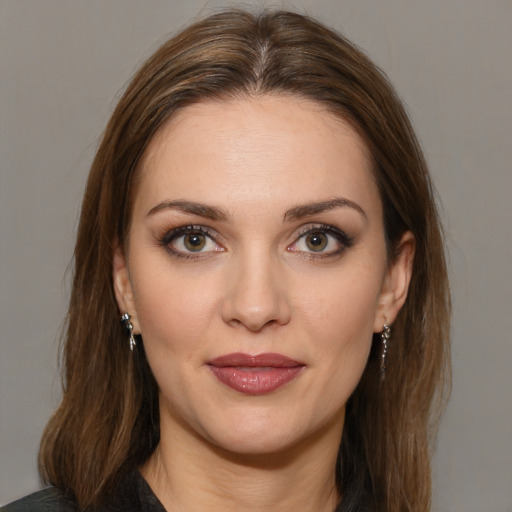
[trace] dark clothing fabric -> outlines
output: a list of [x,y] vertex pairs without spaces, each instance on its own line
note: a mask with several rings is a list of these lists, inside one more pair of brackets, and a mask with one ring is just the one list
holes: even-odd
[[[93,512],[166,512],[163,506],[151,489],[149,485],[137,470],[129,473],[120,486],[114,500],[109,506],[98,508]],[[73,499],[67,496],[61,491],[53,487],[50,487],[27,496],[1,508],[0,512],[77,512],[77,506]],[[341,505],[334,512],[342,511]]]
[[[96,512],[165,512],[164,507],[152,491],[148,484],[137,470],[133,470],[123,481],[113,501],[109,506],[96,509]],[[60,491],[52,487],[37,492],[12,503],[4,507],[0,508],[0,512],[75,512],[78,510],[75,502]]]
[[36,492],[1,508],[0,512],[32,512],[46,512],[55,511],[69,512],[77,510],[74,503],[66,498],[61,492],[54,488],[48,488],[37,492]]

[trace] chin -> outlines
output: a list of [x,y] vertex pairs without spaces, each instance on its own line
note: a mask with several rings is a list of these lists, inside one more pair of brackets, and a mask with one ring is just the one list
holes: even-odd
[[222,451],[225,457],[232,459],[244,459],[248,464],[252,461],[256,463],[262,456],[266,462],[270,461],[273,456],[278,456],[281,461],[286,454],[294,453],[301,444],[300,440],[289,436],[288,434],[276,432],[267,432],[263,434],[239,435],[232,435],[215,440],[215,446]]
[[328,438],[332,440],[333,436],[341,439],[344,416],[344,409],[331,417],[320,418],[316,417],[309,420],[303,415],[295,418],[289,414],[271,414],[268,410],[260,416],[248,413],[242,422],[239,417],[236,421],[223,422],[215,425],[210,425],[204,440],[223,451],[231,457],[244,457],[257,461],[259,457],[270,458],[273,454],[279,457],[278,462],[307,450],[313,445],[317,445],[322,438]]

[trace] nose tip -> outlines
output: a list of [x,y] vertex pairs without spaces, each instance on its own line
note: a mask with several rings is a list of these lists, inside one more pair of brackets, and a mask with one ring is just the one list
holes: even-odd
[[261,260],[258,266],[246,266],[231,276],[231,284],[228,288],[224,301],[222,314],[225,322],[233,326],[241,325],[252,332],[260,332],[265,326],[276,325],[284,325],[290,321],[290,309],[287,301],[285,287],[280,285],[280,281],[274,276],[275,270],[270,266],[261,265]]
[[[262,308],[258,306],[250,306],[245,308],[238,308],[238,311],[227,321],[232,325],[242,325],[251,332],[259,332],[265,327],[273,324],[280,325],[287,323],[277,311],[276,314],[272,314],[270,311],[266,311]],[[277,308],[268,308],[268,310],[273,309],[275,312]]]

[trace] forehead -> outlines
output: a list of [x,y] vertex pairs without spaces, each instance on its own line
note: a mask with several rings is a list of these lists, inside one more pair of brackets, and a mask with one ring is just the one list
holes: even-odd
[[136,203],[177,198],[228,203],[235,207],[241,203],[261,208],[264,201],[269,207],[281,203],[284,209],[290,204],[328,198],[337,194],[349,196],[354,200],[368,200],[368,195],[380,202],[372,171],[372,159],[365,142],[349,122],[330,113],[320,104],[312,100],[286,95],[267,96],[203,102],[186,107],[175,115],[152,139],[139,165],[140,176],[135,199]]

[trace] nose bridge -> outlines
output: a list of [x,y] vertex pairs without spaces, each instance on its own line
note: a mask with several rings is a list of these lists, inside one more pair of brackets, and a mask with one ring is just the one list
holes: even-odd
[[290,312],[286,296],[286,291],[279,278],[280,270],[279,258],[267,247],[261,243],[242,249],[234,259],[233,265],[230,270],[229,283],[223,306],[223,312],[224,320],[229,323],[242,324],[250,330],[256,332],[268,324],[286,324],[290,318]]

